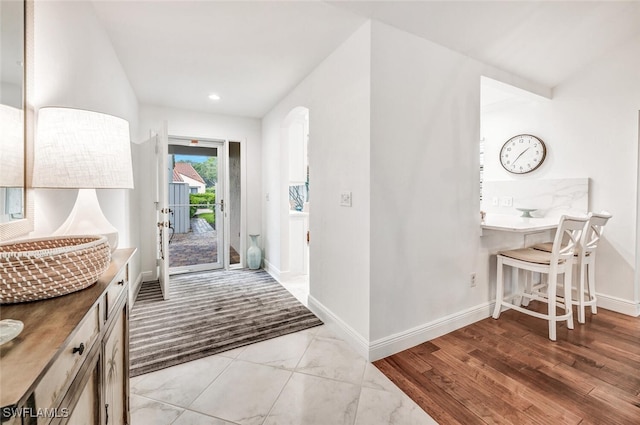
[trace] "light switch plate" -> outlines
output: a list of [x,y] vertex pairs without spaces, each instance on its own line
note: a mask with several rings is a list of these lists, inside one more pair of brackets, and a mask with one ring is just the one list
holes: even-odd
[[340,205],[342,206],[351,207],[352,205],[352,193],[347,191],[345,191],[340,193]]

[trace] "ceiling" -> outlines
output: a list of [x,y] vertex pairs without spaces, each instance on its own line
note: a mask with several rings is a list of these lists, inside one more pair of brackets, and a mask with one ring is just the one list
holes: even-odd
[[[261,117],[370,17],[545,86],[554,87],[611,49],[640,33],[640,1],[565,1],[526,2],[522,1],[317,1],[109,1],[94,1],[95,8],[111,39],[117,54],[141,103],[249,117]],[[217,93],[222,98],[216,102],[208,99],[209,93]]]
[[[103,23],[140,103],[260,118],[359,27],[366,19],[319,1],[287,2],[257,1],[107,1],[99,0],[94,2],[98,17]],[[222,98],[218,101],[211,101],[208,97],[213,92]]]

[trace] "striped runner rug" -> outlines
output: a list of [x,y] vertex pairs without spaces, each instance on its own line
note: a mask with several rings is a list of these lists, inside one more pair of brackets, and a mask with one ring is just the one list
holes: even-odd
[[158,282],[143,283],[130,314],[130,377],[136,376],[246,345],[321,325],[321,321],[267,273],[262,270],[235,270],[231,271],[212,271],[172,276],[170,282],[170,299],[164,302]]

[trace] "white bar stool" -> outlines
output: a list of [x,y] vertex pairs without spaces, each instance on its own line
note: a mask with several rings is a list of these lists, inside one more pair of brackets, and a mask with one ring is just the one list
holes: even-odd
[[[578,252],[575,254],[578,266],[578,275],[576,287],[576,299],[572,299],[572,304],[577,306],[578,320],[579,323],[585,323],[585,311],[587,306],[591,307],[592,314],[597,314],[597,298],[595,288],[595,269],[596,251],[599,241],[603,235],[605,226],[612,215],[607,212],[589,213],[589,218],[584,231],[580,240]],[[552,243],[535,244],[532,248],[550,253],[552,248]]]
[[[572,271],[580,239],[588,219],[568,216],[562,216],[556,233],[551,252],[527,248],[499,252],[497,256],[497,281],[496,302],[493,314],[493,319],[498,319],[504,306],[529,315],[549,321],[549,339],[556,341],[556,324],[560,321],[566,321],[569,329],[573,329],[573,317],[571,304],[571,294]],[[528,271],[526,279],[530,279],[531,272],[536,272],[548,276],[548,281],[546,294],[539,292],[526,292],[518,290],[508,296],[504,297],[504,282],[503,269],[505,265],[514,268]],[[547,314],[532,311],[508,301],[516,298],[521,299],[526,298],[548,303],[548,310]],[[557,293],[558,275],[563,275],[565,284],[564,284],[564,299],[558,300]],[[558,316],[556,306],[564,307],[565,313]],[[567,238],[568,243],[563,245],[563,237]]]

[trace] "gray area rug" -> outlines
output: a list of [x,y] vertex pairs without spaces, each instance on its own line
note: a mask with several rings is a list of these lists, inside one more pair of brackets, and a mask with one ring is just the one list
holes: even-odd
[[237,270],[231,271],[215,271],[171,276],[170,300],[163,301],[159,284],[155,282],[143,284],[130,314],[130,377],[136,376],[246,345],[320,325],[321,321],[267,273],[262,270]]

